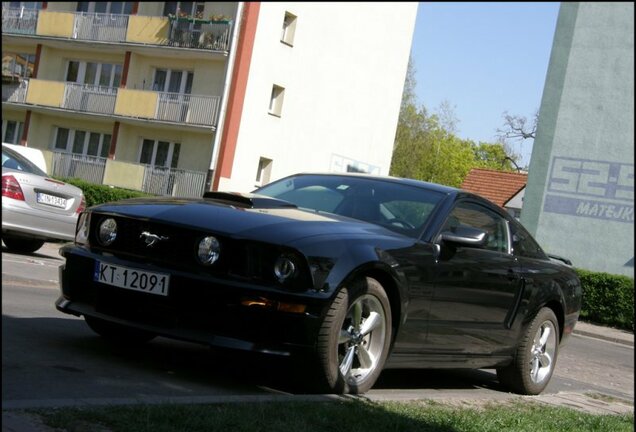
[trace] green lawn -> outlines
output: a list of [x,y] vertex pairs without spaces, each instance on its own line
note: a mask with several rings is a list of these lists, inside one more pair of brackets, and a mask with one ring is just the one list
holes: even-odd
[[428,401],[406,402],[369,402],[361,400],[330,402],[285,402],[243,403],[204,405],[146,405],[91,408],[69,408],[30,410],[41,416],[46,424],[52,427],[63,428],[70,432],[98,431],[127,432],[147,432],[182,431],[186,432],[237,431],[253,432],[268,431],[295,432],[312,432],[431,431],[452,432],[475,431],[527,431],[531,432],[546,431],[598,431],[607,432],[634,431],[633,415],[593,415],[566,408],[557,408],[530,401],[517,400],[495,404],[490,402],[481,407],[475,406],[463,407]]

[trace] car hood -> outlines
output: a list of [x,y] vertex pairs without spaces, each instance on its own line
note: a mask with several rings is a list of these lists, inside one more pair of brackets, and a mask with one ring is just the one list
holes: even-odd
[[170,198],[134,199],[124,200],[92,207],[91,210],[102,213],[108,213],[174,225],[204,230],[237,238],[245,238],[277,244],[284,243],[288,244],[294,241],[317,235],[332,235],[338,237],[362,236],[389,237],[400,235],[377,225],[328,213],[320,213],[310,210],[303,210],[288,202],[251,194],[214,193],[214,197],[198,199]]

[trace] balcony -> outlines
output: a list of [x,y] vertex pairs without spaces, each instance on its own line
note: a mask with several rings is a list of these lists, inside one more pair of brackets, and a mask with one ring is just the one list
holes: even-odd
[[76,13],[74,18],[72,38],[79,40],[111,42],[125,42],[129,19],[129,15],[97,13]]
[[215,127],[217,123],[220,100],[220,96],[212,96],[136,90],[103,86],[61,82],[36,79],[25,79],[20,84],[2,85],[2,101],[30,105],[58,108],[78,112],[144,119],[189,125]]
[[4,82],[2,85],[2,102],[6,102],[25,103],[26,99],[26,95],[28,86],[28,80],[22,80],[24,81],[5,84]]
[[5,8],[3,5],[2,10],[2,29],[3,33],[8,33],[30,35],[36,34],[36,31],[38,19],[38,10],[31,9],[27,9],[23,7],[19,8]]
[[25,34],[74,40],[149,45],[178,47],[227,52],[230,47],[232,21],[224,21],[173,19],[166,17],[77,12],[56,12],[44,10],[40,11],[21,8],[3,7],[2,12],[3,33],[23,35]]
[[[51,175],[67,178],[78,178],[94,184],[113,183],[122,172],[130,173],[134,178],[129,180],[138,185],[135,189],[151,194],[163,196],[192,197],[196,198],[201,197],[204,191],[207,173],[205,172],[154,166],[129,162],[116,161],[101,157],[53,151]],[[109,174],[107,170],[109,166],[118,165]],[[122,171],[124,166],[128,171]]]
[[114,112],[118,89],[113,87],[100,86],[96,85],[85,85],[73,83],[66,83],[64,98],[61,107],[67,109],[92,113],[109,114],[113,114]]

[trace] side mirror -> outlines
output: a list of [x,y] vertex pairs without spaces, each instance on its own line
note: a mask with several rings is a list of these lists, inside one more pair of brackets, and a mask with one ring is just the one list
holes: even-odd
[[462,246],[471,247],[481,247],[485,245],[487,241],[487,233],[481,229],[463,226],[457,226],[453,232],[447,231],[442,232],[440,236],[442,241]]

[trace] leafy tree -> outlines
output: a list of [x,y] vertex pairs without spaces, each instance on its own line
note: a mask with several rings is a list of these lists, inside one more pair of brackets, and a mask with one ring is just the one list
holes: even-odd
[[458,138],[455,130],[458,121],[449,102],[445,100],[438,109],[439,115],[429,115],[425,107],[417,105],[415,90],[415,68],[409,59],[395,141],[390,174],[399,177],[411,178],[459,187],[470,170],[476,167],[504,170],[512,170],[512,164],[517,156],[510,153],[505,143],[482,143],[476,144],[472,141]]

